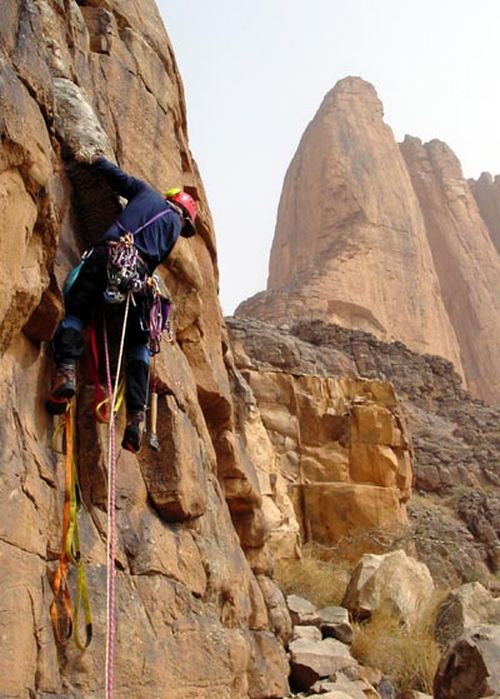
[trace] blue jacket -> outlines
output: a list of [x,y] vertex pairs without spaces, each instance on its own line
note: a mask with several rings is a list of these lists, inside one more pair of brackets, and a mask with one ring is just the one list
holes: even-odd
[[[134,236],[134,242],[141,256],[148,266],[151,275],[157,266],[166,259],[173,248],[180,234],[182,227],[182,219],[175,209],[157,192],[146,183],[140,180],[128,175],[104,157],[100,157],[92,165],[93,170],[101,174],[113,191],[127,199],[128,203],[117,219],[127,232],[133,233],[156,214],[166,209],[166,214],[149,225]],[[104,240],[117,240],[124,233],[115,222],[104,234]]]

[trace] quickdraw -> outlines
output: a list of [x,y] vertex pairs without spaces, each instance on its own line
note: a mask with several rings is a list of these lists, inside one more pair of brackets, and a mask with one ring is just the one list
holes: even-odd
[[167,334],[167,338],[169,342],[173,342],[173,334],[170,321],[171,303],[161,292],[159,277],[155,275],[147,278],[146,288],[152,299],[149,314],[149,323],[148,327],[149,333],[149,348],[151,355],[159,354],[161,338],[165,330]]
[[108,241],[108,253],[107,272],[108,282],[107,287],[104,293],[104,299],[106,303],[116,304],[125,301],[127,292],[137,293],[143,290],[146,282],[146,277],[145,273],[141,275],[138,269],[139,256],[138,251],[134,244],[133,236],[131,233],[127,233],[120,237],[119,241]]
[[[84,564],[81,554],[78,521],[78,511],[80,507],[80,499],[73,445],[74,425],[73,402],[69,401],[65,415],[58,431],[64,431],[65,451],[65,492],[60,560],[52,581],[53,600],[50,607],[50,615],[55,636],[61,645],[66,645],[72,636],[78,648],[82,650],[87,649],[92,640],[93,629]],[[68,564],[76,565],[76,587],[74,613],[68,581]],[[79,633],[79,618],[82,607],[84,612],[86,640],[82,642]]]

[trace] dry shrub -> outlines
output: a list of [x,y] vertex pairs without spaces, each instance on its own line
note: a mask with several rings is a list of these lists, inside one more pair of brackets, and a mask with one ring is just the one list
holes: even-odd
[[360,663],[376,667],[389,677],[399,690],[411,689],[432,694],[433,680],[442,651],[434,638],[434,627],[438,608],[449,591],[440,590],[435,592],[427,606],[422,609],[417,622],[411,627],[405,626],[386,609],[382,609],[373,614],[370,620],[362,624],[354,624],[352,654]]
[[352,569],[352,564],[344,560],[322,560],[322,550],[314,544],[307,544],[302,548],[302,559],[282,559],[278,561],[275,573],[277,581],[285,595],[294,594],[304,597],[320,608],[332,605],[336,606],[341,603]]

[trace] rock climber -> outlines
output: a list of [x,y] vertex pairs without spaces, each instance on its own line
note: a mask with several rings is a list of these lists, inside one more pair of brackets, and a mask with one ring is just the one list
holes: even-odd
[[[110,281],[109,262],[112,247],[127,233],[133,233],[133,244],[137,251],[135,276],[143,279],[152,274],[158,265],[166,260],[180,236],[187,238],[195,234],[196,202],[187,192],[175,188],[162,195],[144,182],[125,173],[104,157],[98,156],[89,166],[92,172],[103,176],[108,185],[128,202],[114,223],[104,234],[102,240],[83,256],[78,274],[65,295],[65,316],[57,328],[53,340],[53,346],[56,369],[50,397],[46,403],[47,410],[52,414],[65,413],[67,402],[75,395],[77,361],[84,352],[85,344],[82,331],[90,323],[95,308],[101,305],[105,300],[115,302],[125,298],[120,292]],[[150,352],[148,331],[144,329],[144,307],[139,294],[134,294],[135,303],[130,305],[125,338],[127,423],[121,447],[133,452],[140,450],[148,392]]]

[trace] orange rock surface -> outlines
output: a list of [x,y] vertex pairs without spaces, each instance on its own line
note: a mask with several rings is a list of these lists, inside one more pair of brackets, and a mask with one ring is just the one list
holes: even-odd
[[[389,126],[384,123],[382,106],[372,86],[358,78],[345,78],[327,95],[303,136],[287,172],[282,191],[270,260],[267,290],[241,303],[236,314],[283,322],[290,318],[311,317],[366,331],[383,340],[401,340],[415,351],[439,355],[451,360],[473,394],[494,402],[500,400],[500,359],[497,350],[500,339],[500,309],[496,300],[500,292],[500,258],[481,215],[468,183],[463,178],[458,161],[447,146],[434,141],[424,147],[418,140],[407,138],[400,149]],[[494,208],[489,194],[489,212]],[[476,197],[483,189],[476,187]]]
[[[138,458],[123,451],[118,460],[117,503],[115,697],[171,698],[185,696],[196,698],[287,696],[288,663],[267,605],[282,628],[286,621],[284,602],[269,592],[271,564],[261,497],[253,464],[238,443],[226,352],[227,341],[217,296],[214,231],[203,186],[188,146],[183,89],[171,46],[153,0],[95,0],[91,3],[15,0],[2,7],[0,54],[0,286],[0,345],[3,355],[0,376],[0,416],[3,456],[0,472],[0,638],[0,696],[103,696],[106,635],[106,426],[96,425],[92,413],[93,390],[82,365],[78,383],[77,458],[83,503],[79,522],[94,622],[94,642],[83,655],[70,641],[65,651],[57,648],[49,617],[50,583],[59,553],[65,460],[53,451],[52,438],[58,422],[46,414],[44,404],[50,385],[52,362],[47,344],[62,313],[62,282],[84,248],[103,232],[120,207],[116,197],[74,160],[101,150],[125,169],[163,191],[176,184],[193,187],[200,206],[198,236],[180,241],[169,263],[158,271],[174,301],[175,342],[164,345],[155,367],[159,383],[159,453],[144,447]],[[118,417],[118,430],[123,430],[124,416]],[[242,548],[251,545],[248,559]]]

